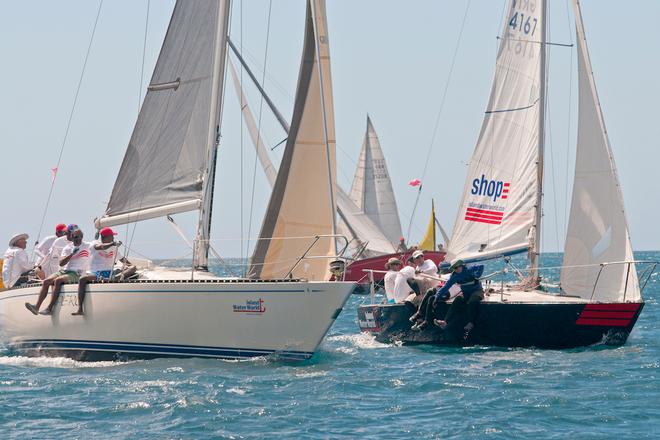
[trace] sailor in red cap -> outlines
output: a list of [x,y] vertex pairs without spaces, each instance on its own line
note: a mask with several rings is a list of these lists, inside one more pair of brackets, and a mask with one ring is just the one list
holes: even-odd
[[55,226],[55,235],[48,236],[41,240],[35,248],[35,251],[37,255],[37,264],[44,272],[43,276],[47,277],[58,271],[59,271],[59,258],[61,250],[57,252],[55,258],[50,258],[51,250],[55,241],[59,238],[67,234],[67,225],[62,223]]
[[114,266],[116,261],[125,261],[124,257],[118,259],[118,248],[122,243],[114,239],[116,234],[111,228],[107,227],[99,231],[100,239],[93,242],[91,247],[92,253],[90,267],[87,273],[80,278],[78,286],[78,310],[71,315],[84,315],[83,308],[87,284],[98,281],[107,281],[111,279]]

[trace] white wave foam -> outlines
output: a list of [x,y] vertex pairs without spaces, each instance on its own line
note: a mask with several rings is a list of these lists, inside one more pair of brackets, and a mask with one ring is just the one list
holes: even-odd
[[361,349],[370,349],[385,348],[390,347],[390,345],[378,342],[376,340],[374,335],[367,333],[360,333],[356,334],[338,335],[327,337],[328,341],[337,342],[346,342],[355,347]]
[[36,357],[14,356],[0,356],[0,365],[22,367],[53,368],[75,369],[78,368],[106,368],[124,365],[135,362],[104,361],[94,362],[84,362],[62,357]]
[[238,387],[234,387],[227,389],[227,391],[225,392],[239,395],[244,395],[246,394],[246,390]]
[[328,372],[326,371],[311,371],[309,372],[300,372],[294,373],[294,376],[298,378],[311,378],[327,376]]

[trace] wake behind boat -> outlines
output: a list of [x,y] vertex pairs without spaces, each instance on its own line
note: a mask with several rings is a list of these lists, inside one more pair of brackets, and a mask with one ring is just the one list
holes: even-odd
[[290,136],[251,263],[249,279],[221,279],[208,272],[212,204],[217,154],[219,144],[230,0],[177,1],[166,37],[105,214],[97,220],[97,229],[199,210],[199,226],[193,249],[193,268],[186,271],[158,270],[142,271],[136,280],[99,282],[88,286],[84,317],[70,315],[78,306],[75,285],[66,285],[51,316],[33,316],[24,308],[24,302],[34,302],[40,287],[34,283],[0,292],[0,329],[4,343],[20,354],[62,355],[86,359],[175,356],[197,356],[235,359],[276,353],[288,359],[310,358],[354,289],[355,283],[329,281],[333,275],[328,268],[336,259],[341,237],[336,234],[334,188],[336,179],[334,123],[327,28],[324,0],[307,0],[304,46]]
[[[602,342],[624,344],[643,308],[642,290],[655,269],[655,262],[640,262],[634,260],[618,177],[597,94],[586,42],[579,1],[573,0],[576,21],[579,93],[579,115],[577,152],[571,211],[558,292],[550,295],[540,284],[539,264],[542,210],[543,157],[545,136],[546,50],[546,1],[524,2],[512,0],[509,4],[504,30],[501,36],[492,91],[477,144],[469,166],[467,179],[447,255],[453,260],[478,261],[528,251],[529,275],[514,269],[520,275],[517,283],[501,281],[483,285],[483,299],[478,305],[476,318],[470,321],[469,313],[447,314],[454,301],[439,298],[434,313],[442,330],[429,323],[418,332],[413,329],[410,308],[402,304],[389,305],[377,304],[363,305],[357,310],[361,330],[375,333],[379,340],[441,344],[480,344],[513,347],[569,348]],[[639,277],[636,266],[640,263],[647,264]]]

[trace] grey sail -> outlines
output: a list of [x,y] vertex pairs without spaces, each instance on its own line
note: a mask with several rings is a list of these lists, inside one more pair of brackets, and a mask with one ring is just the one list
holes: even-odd
[[377,134],[371,120],[368,115],[366,131],[357,168],[354,178],[350,195],[352,200],[373,222],[377,224],[391,243],[398,243],[402,233],[396,201],[386,163]]
[[208,164],[208,135],[216,122],[212,121],[214,53],[220,3],[216,0],[198,0],[194,1],[177,1],[161,51],[104,216],[96,225],[103,226],[132,222],[200,208],[202,204],[203,181]]

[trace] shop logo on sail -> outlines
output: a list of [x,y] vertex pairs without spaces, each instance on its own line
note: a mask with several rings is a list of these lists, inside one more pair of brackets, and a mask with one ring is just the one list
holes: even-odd
[[266,309],[264,305],[264,301],[261,297],[257,300],[246,300],[244,304],[233,304],[233,312],[241,313],[256,314],[261,314],[265,313]]
[[498,205],[498,201],[507,199],[510,191],[510,182],[506,182],[499,180],[493,180],[487,179],[483,173],[481,178],[475,178],[472,182],[471,194],[476,196],[487,197],[487,203],[483,203],[469,202],[465,215],[465,220],[475,222],[497,225],[501,225],[504,214],[505,206]]

